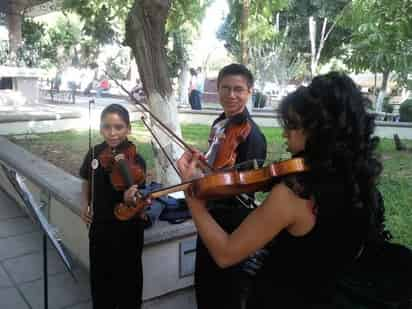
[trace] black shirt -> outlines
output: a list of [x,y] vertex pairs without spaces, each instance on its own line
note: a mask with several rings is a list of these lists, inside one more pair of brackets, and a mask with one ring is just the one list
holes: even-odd
[[[94,147],[94,156],[92,159],[92,150],[89,150],[85,157],[79,173],[80,177],[88,181],[91,187],[92,169],[92,160],[96,159],[98,163],[97,167],[94,171],[93,181],[94,185],[94,189],[93,217],[93,223],[112,223],[118,221],[114,215],[114,209],[115,205],[123,201],[123,191],[116,191],[113,186],[110,179],[110,174],[101,164],[99,160],[99,155],[106,147],[110,147],[104,142],[95,146]],[[146,171],[146,164],[144,159],[137,153],[136,162],[138,164]],[[117,147],[123,147],[132,142],[127,140]]]

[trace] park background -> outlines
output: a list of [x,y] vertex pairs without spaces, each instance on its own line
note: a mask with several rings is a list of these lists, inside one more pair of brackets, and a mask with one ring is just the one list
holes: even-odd
[[[139,90],[135,97],[192,145],[205,151],[210,123],[222,111],[217,101],[216,80],[218,69],[232,62],[245,63],[256,77],[254,94],[248,108],[261,126],[269,145],[268,160],[276,160],[288,158],[277,119],[277,106],[282,97],[299,86],[308,84],[313,76],[333,70],[346,72],[356,81],[364,94],[370,98],[369,112],[375,115],[378,121],[377,134],[382,137],[378,153],[385,167],[378,184],[385,201],[387,226],[394,236],[393,241],[412,247],[412,101],[410,97],[412,75],[412,2],[402,0],[312,1],[264,0],[197,1],[189,0],[158,1],[106,0],[76,1],[9,0],[0,2],[0,135],[0,161],[14,168],[26,177],[38,201],[44,203],[43,210],[73,257],[87,274],[86,232],[79,219],[78,186],[78,168],[89,147],[88,127],[91,122],[93,143],[99,142],[98,113],[110,103],[120,103],[130,110],[133,121],[132,139],[148,162],[152,179],[165,183],[178,183],[178,178],[139,119],[142,114],[137,106],[118,86],[112,78],[116,79],[130,91]],[[172,308],[169,304],[185,303],[188,309],[193,305],[191,268],[193,256],[182,254],[181,247],[191,248],[195,233],[190,221],[177,228],[161,224],[148,229],[145,238],[145,276],[150,282],[144,293],[146,306]],[[35,246],[25,247],[27,228],[26,213],[14,209],[16,199],[6,181],[2,178],[2,206],[10,204],[1,214],[0,254],[0,308],[40,308],[42,304],[41,293],[39,255]],[[56,267],[51,275],[58,283],[50,292],[54,308],[89,308],[88,293],[68,282],[61,267]],[[202,68],[204,83],[202,110],[191,110],[188,99],[190,79],[189,68]],[[158,131],[162,143],[175,160],[182,152]],[[401,137],[401,148],[393,142],[393,133]],[[99,88],[101,80],[108,80],[110,87],[106,89]],[[26,222],[23,232],[17,229],[20,221]],[[80,285],[87,291],[87,280]],[[171,263],[159,258],[166,256]]]

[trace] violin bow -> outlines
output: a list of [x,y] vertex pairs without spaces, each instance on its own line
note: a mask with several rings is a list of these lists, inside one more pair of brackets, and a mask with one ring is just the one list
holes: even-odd
[[91,111],[91,107],[92,103],[94,106],[95,102],[94,99],[90,99],[88,103],[89,103],[88,109],[89,117],[89,149],[91,152],[91,159],[90,163],[91,173],[90,192],[89,211],[91,215],[92,218],[93,216],[94,195],[94,185],[95,171],[93,165],[93,161],[95,158],[94,147],[92,144],[92,133],[91,122],[92,124],[91,118],[92,120]]
[[[145,112],[149,114],[151,118],[155,120],[155,123],[173,139],[178,146],[189,151],[193,153],[193,148],[188,145],[185,141],[176,134],[167,126],[142,103],[137,100],[123,85],[111,76],[108,72],[104,70],[105,74],[111,78],[114,81],[132,100],[136,104]],[[208,169],[214,171],[215,169],[208,163],[206,159],[200,161],[203,166]]]
[[142,115],[141,118],[142,123],[143,123],[146,128],[150,133],[153,137],[160,148],[177,174],[180,178],[182,178],[180,173],[170,157],[167,153],[163,146],[161,144],[159,140],[152,130],[146,122],[146,119],[144,115]]
[[[155,121],[163,131],[167,132],[168,135],[172,137],[177,145],[190,151],[193,153],[193,149],[182,139],[178,136],[168,127],[155,115],[142,103],[137,100],[123,85],[111,76],[108,72],[104,70],[105,74],[111,78],[132,100],[134,102],[145,112],[149,114]],[[152,130],[148,130],[152,135],[177,173],[180,176],[175,166],[172,162],[171,158],[166,154],[166,152],[162,146],[160,146],[160,143]],[[209,164],[206,159],[199,161],[202,165],[202,169],[207,169],[210,171],[217,171]],[[250,208],[243,199],[239,196],[234,196],[244,207]]]

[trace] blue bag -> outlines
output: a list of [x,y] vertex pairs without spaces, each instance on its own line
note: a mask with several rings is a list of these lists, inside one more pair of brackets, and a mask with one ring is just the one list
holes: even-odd
[[[184,199],[177,199],[170,196],[164,196],[153,200],[151,205],[147,208],[145,212],[147,219],[145,222],[145,228],[148,228],[154,225],[157,220],[168,221],[169,223],[176,224],[181,223],[185,221],[191,217],[191,216]],[[146,184],[144,188],[140,189],[140,192],[144,195],[156,190],[162,188],[162,184],[155,182],[150,182],[152,183]]]

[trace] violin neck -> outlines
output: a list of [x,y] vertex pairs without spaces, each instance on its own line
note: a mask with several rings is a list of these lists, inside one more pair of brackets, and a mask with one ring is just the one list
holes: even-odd
[[172,193],[185,190],[189,187],[192,182],[186,182],[180,184],[164,188],[154,191],[150,193],[150,197],[153,199],[156,198]]

